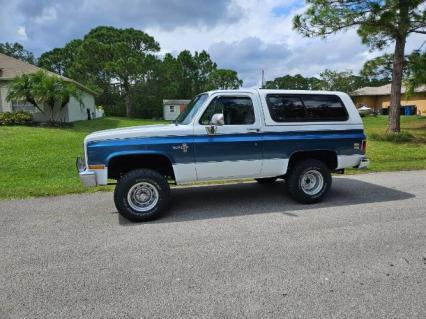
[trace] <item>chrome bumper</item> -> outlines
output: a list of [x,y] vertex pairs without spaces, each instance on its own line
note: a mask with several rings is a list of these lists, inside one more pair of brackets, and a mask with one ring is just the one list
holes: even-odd
[[95,172],[86,170],[78,173],[81,181],[85,187],[93,187],[97,186],[96,177]]
[[85,187],[93,187],[97,186],[97,181],[95,172],[91,171],[90,171],[85,167],[85,163],[83,159],[81,157],[77,157],[76,162],[77,171],[78,171],[80,179],[82,183]]
[[354,168],[360,169],[364,169],[368,167],[369,165],[369,159],[365,157],[363,157],[362,159],[361,157],[360,163]]

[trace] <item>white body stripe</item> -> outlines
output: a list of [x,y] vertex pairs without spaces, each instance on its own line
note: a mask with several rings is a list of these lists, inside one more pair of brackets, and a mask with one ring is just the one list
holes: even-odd
[[287,171],[288,163],[288,159],[264,159],[262,163],[261,177],[272,177],[282,175],[286,173]]
[[[200,181],[204,181],[220,179],[253,178],[278,176],[285,174],[287,169],[288,159],[270,159],[266,160],[252,160],[230,161],[213,162],[197,163],[196,169],[194,164],[177,164],[173,165],[177,184],[194,182],[195,180]],[[261,171],[259,171],[258,167],[261,167]]]
[[185,183],[189,183],[197,180],[196,172],[195,167],[195,163],[189,163],[187,164],[174,164],[173,167],[175,178],[177,184]]
[[[188,183],[195,181],[204,181],[220,179],[252,178],[273,177],[286,174],[288,166],[288,159],[268,159],[264,160],[230,161],[213,162],[197,163],[197,170],[194,164],[177,164],[173,165],[177,184]],[[356,154],[358,155],[339,155],[337,169],[351,168],[359,165],[361,161],[365,156]],[[261,166],[261,172],[256,171],[260,164]]]

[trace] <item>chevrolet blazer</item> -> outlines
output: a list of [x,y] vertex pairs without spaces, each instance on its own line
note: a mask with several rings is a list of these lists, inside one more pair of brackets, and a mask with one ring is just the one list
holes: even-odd
[[170,183],[183,184],[198,181],[251,178],[261,184],[272,183],[279,179],[285,179],[289,194],[297,201],[303,203],[316,203],[323,199],[332,185],[331,172],[343,173],[345,168],[366,168],[369,162],[365,156],[366,144],[362,121],[353,103],[347,94],[340,92],[254,89],[246,90],[234,90],[212,91],[200,94],[193,98],[186,108],[172,124],[141,126],[100,131],[88,135],[84,140],[84,158],[77,157],[77,165],[81,181],[87,186],[108,185],[108,179],[116,180],[114,199],[118,212],[132,221],[145,221],[157,218],[170,206]]

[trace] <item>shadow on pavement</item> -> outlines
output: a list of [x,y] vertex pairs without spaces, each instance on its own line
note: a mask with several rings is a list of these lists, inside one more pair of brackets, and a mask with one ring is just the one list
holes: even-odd
[[[277,212],[293,217],[299,217],[294,211],[370,203],[374,203],[407,199],[416,197],[412,194],[386,187],[348,178],[334,178],[332,187],[328,195],[321,203],[310,205],[304,205],[293,201],[287,192],[284,181],[269,185],[260,185],[256,183],[248,183],[180,188],[172,190],[173,201],[172,208],[160,219],[152,223],[163,223],[207,219]],[[125,219],[118,214],[120,225],[138,225]]]

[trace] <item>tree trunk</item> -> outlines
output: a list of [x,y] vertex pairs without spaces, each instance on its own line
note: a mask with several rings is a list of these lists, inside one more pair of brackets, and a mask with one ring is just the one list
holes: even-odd
[[127,117],[131,117],[133,115],[132,112],[132,104],[130,88],[130,84],[126,81],[125,80],[123,87],[124,87],[124,91],[125,97],[124,96],[126,111],[126,115]]
[[396,40],[395,45],[393,67],[392,77],[391,92],[390,104],[389,108],[389,112],[388,133],[396,133],[400,132],[400,117],[401,97],[402,79],[404,63],[405,38],[399,38],[399,36]]
[[131,99],[129,95],[129,94],[126,93],[125,98],[126,115],[127,117],[131,117],[132,113],[131,103]]
[[404,54],[407,34],[407,30],[409,22],[408,4],[403,0],[399,0],[399,8],[400,6],[399,15],[399,33],[395,40],[394,58],[392,76],[391,93],[389,110],[388,133],[400,133],[400,118],[401,96],[402,81],[404,62]]

